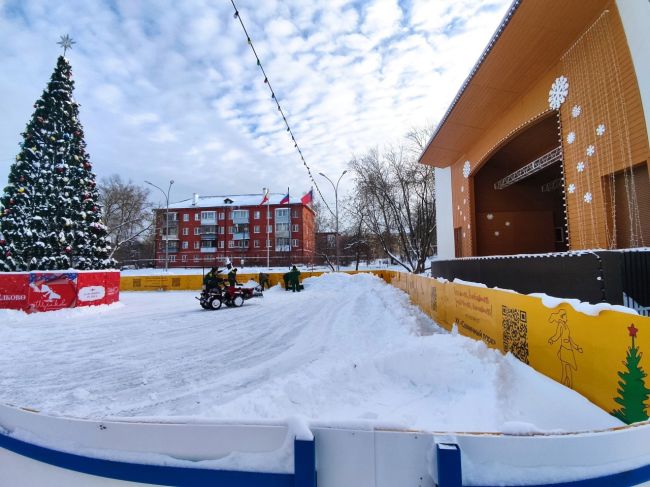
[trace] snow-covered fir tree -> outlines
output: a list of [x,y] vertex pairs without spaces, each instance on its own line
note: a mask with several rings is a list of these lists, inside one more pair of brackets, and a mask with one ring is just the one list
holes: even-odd
[[106,228],[102,221],[95,178],[86,148],[83,130],[78,118],[79,108],[72,95],[74,86],[70,65],[66,58],[61,56],[46,89],[34,106],[35,110],[24,133],[20,152],[10,170],[8,183],[0,200],[0,271],[6,271],[80,269],[104,269],[112,266]]

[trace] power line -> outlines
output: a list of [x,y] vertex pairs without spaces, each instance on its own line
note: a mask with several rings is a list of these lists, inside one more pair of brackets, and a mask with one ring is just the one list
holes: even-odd
[[259,67],[264,77],[264,82],[270,91],[272,100],[274,101],[286,127],[286,131],[288,132],[301,160],[307,171],[310,179],[317,191],[321,199],[329,211],[332,212],[332,211],[322,194],[320,189],[316,181],[312,175],[311,170],[304,157],[301,149],[290,126],[286,116],[273,89],[270,81],[263,67],[252,40],[244,24],[239,11],[233,0],[230,0],[234,9],[234,18],[239,20],[239,22],[246,36],[247,42],[251,49],[256,59],[257,66]]

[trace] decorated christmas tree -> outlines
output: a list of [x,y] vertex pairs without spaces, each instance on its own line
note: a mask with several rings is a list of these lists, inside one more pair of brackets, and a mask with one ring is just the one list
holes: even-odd
[[626,371],[618,373],[619,378],[617,392],[620,395],[613,400],[622,407],[611,412],[615,417],[628,424],[649,419],[646,410],[646,402],[650,394],[650,390],[645,385],[645,378],[647,375],[639,364],[642,356],[638,348],[635,344],[635,339],[638,329],[632,324],[628,329],[632,342],[631,346],[628,348],[626,358],[624,364]]
[[74,86],[70,64],[64,56],[60,56],[51,79],[41,97],[34,105],[35,110],[24,132],[20,151],[10,169],[8,183],[0,200],[0,271],[80,269],[104,269],[112,266],[106,228],[102,223],[95,178],[86,148],[83,130],[78,118],[79,108],[72,95]]

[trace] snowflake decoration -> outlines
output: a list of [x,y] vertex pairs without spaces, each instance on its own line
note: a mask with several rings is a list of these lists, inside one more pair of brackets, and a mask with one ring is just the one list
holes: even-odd
[[595,153],[595,146],[593,145],[589,145],[586,150],[586,155],[590,157],[594,155]]
[[574,105],[572,108],[571,114],[573,118],[578,118],[576,117],[580,116],[582,110],[580,105]]
[[567,187],[568,193],[572,194],[574,193],[576,189],[575,184],[571,183],[570,185],[569,183],[568,189]]
[[576,136],[575,132],[570,132],[567,136],[567,143],[572,145],[576,138]]
[[563,76],[561,76],[556,79],[552,85],[550,92],[549,90],[548,102],[551,109],[559,109],[566,99],[568,92],[569,86],[567,78]]
[[464,192],[464,188],[462,185],[460,188],[461,193]]
[[583,172],[585,168],[585,163],[581,161],[577,164],[576,168],[578,172]]
[[505,224],[508,228],[510,225],[510,221],[506,221]]
[[500,234],[500,233],[499,231],[495,231],[494,234],[497,238]]
[[588,192],[584,194],[584,201],[587,203],[591,203],[592,201],[592,194],[589,192]]
[[468,178],[470,174],[471,169],[471,165],[469,161],[465,161],[463,168],[463,176],[466,178]]
[[605,124],[602,123],[598,125],[596,129],[596,133],[599,137],[600,136],[604,135],[606,129]]
[[492,220],[494,216],[493,215],[492,213],[488,213],[486,216],[486,217],[488,220]]

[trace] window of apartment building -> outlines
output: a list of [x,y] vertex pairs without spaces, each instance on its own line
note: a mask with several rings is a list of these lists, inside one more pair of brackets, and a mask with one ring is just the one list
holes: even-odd
[[246,220],[246,222],[249,218],[249,211],[247,210],[233,210],[232,213],[232,219],[235,220]]
[[225,227],[223,226],[219,226],[218,228],[218,232],[220,235],[224,235],[225,229]]
[[266,241],[266,246],[267,248],[271,248],[271,241],[272,240],[268,239]]
[[276,229],[275,229],[277,233],[288,233],[289,231],[289,223],[276,223]]
[[260,227],[259,225],[255,225],[254,228],[254,233],[260,233]]
[[183,220],[184,222],[188,222],[189,220],[189,214],[185,213],[183,215]]
[[228,248],[234,248],[234,240],[233,242],[232,240],[228,242]]
[[292,227],[292,231],[295,232],[299,232],[299,225],[297,224],[293,224]]
[[214,220],[215,218],[215,211],[202,211],[201,214],[201,220]]
[[182,244],[182,249],[188,249],[189,245],[190,244],[186,241],[183,241]]
[[183,228],[182,231],[182,235],[184,236],[188,236],[189,234],[189,228]]
[[218,242],[220,243],[218,244],[219,248],[223,249],[224,247],[224,242],[223,240]]
[[195,227],[194,230],[194,235],[196,236],[200,235],[200,227]]
[[176,257],[175,255],[171,255],[170,257],[169,255],[169,261],[172,262],[176,262]]
[[254,248],[259,248],[260,246],[260,241],[258,240],[254,240]]
[[194,249],[197,250],[200,248],[200,242],[196,241],[195,241],[193,245],[194,245]]
[[255,211],[254,214],[254,219],[260,219],[260,211]]
[[205,235],[212,234],[216,234],[216,228],[218,228],[214,225],[203,225],[201,228],[201,233]]
[[199,214],[198,212],[194,214],[194,221],[200,221],[200,212]]
[[200,245],[201,243],[201,248],[214,248],[215,246],[215,241],[213,240],[201,240]]
[[299,211],[297,209],[293,209],[292,212],[292,218],[298,218],[299,216]]
[[236,229],[235,226],[229,226],[228,229],[228,233],[231,234],[236,233]]
[[219,220],[225,220],[225,212],[220,212],[219,215]]
[[184,262],[188,261],[187,260],[187,255],[182,255],[181,257],[181,261]]
[[272,225],[268,225],[267,228],[267,233],[271,233],[273,231],[273,227]]
[[194,255],[193,260],[195,262],[199,262],[200,260],[200,256],[198,255]]
[[292,239],[292,247],[296,248],[299,247],[299,240],[297,239]]
[[276,208],[275,211],[276,220],[285,222],[288,221],[289,217],[289,208]]

